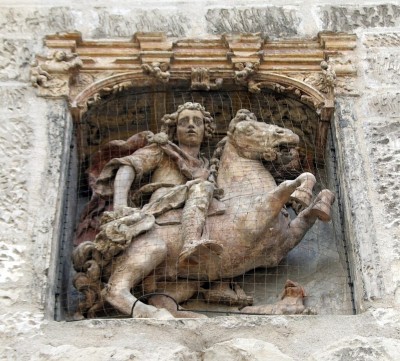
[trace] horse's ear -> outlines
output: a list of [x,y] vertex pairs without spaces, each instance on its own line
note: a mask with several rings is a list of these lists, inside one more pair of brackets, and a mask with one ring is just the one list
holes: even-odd
[[242,121],[257,121],[257,120],[256,116],[247,109],[242,109],[238,110],[234,118],[230,122],[227,134],[232,135],[234,131],[237,124],[238,123]]
[[231,121],[229,125],[227,133],[228,135],[232,135],[234,132],[236,126],[241,120],[240,118],[236,117],[234,117]]

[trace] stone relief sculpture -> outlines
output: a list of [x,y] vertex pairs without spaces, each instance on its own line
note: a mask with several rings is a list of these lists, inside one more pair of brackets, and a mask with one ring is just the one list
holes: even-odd
[[[252,302],[238,286],[232,295],[232,288],[210,287],[206,290],[202,289],[203,284],[241,275],[257,267],[274,267],[297,245],[316,220],[329,221],[334,195],[328,189],[323,190],[312,201],[312,190],[316,178],[310,173],[303,173],[294,180],[288,180],[278,185],[262,161],[275,162],[293,158],[299,137],[290,130],[258,121],[253,113],[245,109],[239,110],[230,123],[227,136],[218,145],[210,164],[199,152],[202,141],[211,136],[215,128],[212,116],[198,103],[185,103],[174,113],[163,117],[163,131],[157,135],[146,134],[148,145],[125,157],[113,159],[105,165],[96,182],[96,197],[113,197],[114,210],[103,214],[99,233],[94,242],[84,242],[74,250],[73,261],[77,273],[73,285],[87,297],[78,305],[81,312],[91,318],[108,303],[121,313],[135,317],[200,317],[190,311],[177,311],[175,302],[182,303],[197,293],[204,293],[206,299],[213,300],[213,292],[226,302],[232,299],[232,303],[248,306]],[[278,313],[302,313],[302,302],[289,292],[294,283],[287,283],[287,292],[277,307],[264,306],[261,312]],[[301,210],[293,220],[283,208],[290,200],[302,205]],[[139,284],[145,294],[158,293],[150,297],[145,305],[130,291]],[[140,182],[147,173],[152,173],[150,182],[139,187]]]
[[235,68],[240,69],[234,72],[234,78],[236,83],[241,85],[245,85],[246,86],[251,76],[255,73],[259,66],[259,64],[257,63],[245,62],[247,63],[237,63]]
[[245,313],[268,314],[272,315],[291,314],[315,314],[315,311],[311,309],[305,307],[304,302],[304,297],[306,296],[304,288],[297,283],[287,279],[284,288],[280,296],[280,300],[273,304],[264,305],[256,306],[248,306],[241,309],[241,312]]
[[150,64],[142,64],[142,68],[145,73],[150,75],[157,79],[158,80],[163,83],[167,83],[169,80],[170,76],[170,72],[168,71],[169,67],[168,63],[153,62]]
[[207,90],[205,91],[220,89],[223,83],[223,79],[222,78],[218,78],[213,81],[212,83],[210,79],[209,68],[200,67],[198,68],[192,68],[191,71],[191,90]]
[[81,68],[83,64],[78,55],[74,53],[68,54],[64,51],[58,50],[45,60],[46,61],[39,63],[36,59],[32,65],[31,74],[31,82],[33,86],[38,88],[42,95],[59,96],[68,94],[69,90],[68,86],[70,74]]

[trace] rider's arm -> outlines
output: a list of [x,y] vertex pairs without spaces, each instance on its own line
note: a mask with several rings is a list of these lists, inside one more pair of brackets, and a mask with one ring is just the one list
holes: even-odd
[[114,210],[116,210],[127,206],[128,197],[128,193],[133,182],[135,178],[135,171],[131,166],[125,165],[119,168],[116,175],[114,183],[114,197],[113,201],[114,205]]

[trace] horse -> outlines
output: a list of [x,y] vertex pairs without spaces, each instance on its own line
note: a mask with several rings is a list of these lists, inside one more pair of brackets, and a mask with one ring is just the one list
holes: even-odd
[[[330,210],[335,196],[327,188],[322,191],[311,201],[311,190],[316,181],[312,173],[303,173],[293,180],[287,180],[278,185],[262,161],[273,161],[281,152],[298,145],[299,137],[289,129],[266,123],[247,116],[234,118],[230,123],[227,136],[222,143],[223,147],[218,164],[217,186],[225,191],[221,201],[226,208],[225,213],[207,217],[203,236],[220,245],[222,250],[220,254],[203,252],[196,257],[182,258],[183,241],[179,222],[162,222],[163,216],[156,223],[152,229],[136,237],[123,252],[107,268],[106,286],[101,290],[102,299],[124,314],[134,317],[151,317],[160,318],[183,317],[198,317],[192,311],[178,311],[174,300],[179,304],[191,298],[201,287],[203,283],[236,277],[258,267],[275,267],[302,239],[306,233],[318,219],[325,222],[330,220]],[[304,200],[304,208],[293,220],[285,210],[285,204],[297,193],[305,192],[309,199]],[[146,293],[157,293],[145,304],[136,298],[131,291],[140,284]],[[91,269],[96,276],[91,278],[87,276],[90,272],[86,272],[86,280],[93,283],[95,278],[99,278],[99,272],[93,261],[82,268]],[[93,245],[81,245],[91,250],[92,258],[101,262],[100,254],[95,255]],[[92,314],[102,306],[100,301],[88,313]],[[96,287],[102,288],[97,281]]]

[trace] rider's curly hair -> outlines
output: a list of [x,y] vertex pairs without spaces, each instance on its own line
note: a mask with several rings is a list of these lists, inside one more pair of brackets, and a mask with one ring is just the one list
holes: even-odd
[[160,130],[168,135],[169,140],[173,141],[175,137],[177,121],[180,113],[184,110],[197,110],[201,112],[203,116],[205,130],[204,139],[211,139],[216,129],[216,125],[214,120],[210,113],[200,104],[191,102],[187,102],[178,107],[177,111],[171,114],[167,114],[162,117],[161,121],[162,125]]

